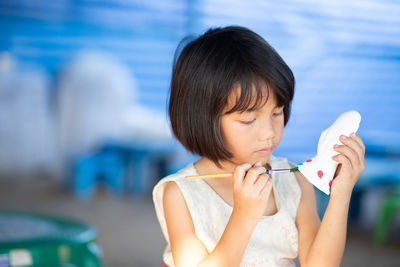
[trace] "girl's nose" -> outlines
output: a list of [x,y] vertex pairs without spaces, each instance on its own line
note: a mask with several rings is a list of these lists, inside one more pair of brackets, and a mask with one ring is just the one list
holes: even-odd
[[258,137],[259,141],[263,141],[271,139],[275,137],[275,134],[273,126],[271,122],[272,121],[266,120],[262,122],[259,129]]

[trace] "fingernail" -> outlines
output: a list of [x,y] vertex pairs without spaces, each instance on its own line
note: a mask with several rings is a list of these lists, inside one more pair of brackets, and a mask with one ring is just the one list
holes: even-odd
[[262,165],[260,161],[258,161],[253,165],[256,166],[262,166]]
[[242,164],[243,168],[250,168],[253,166],[249,163],[245,163],[243,166]]
[[354,137],[356,136],[355,133],[350,133],[352,134],[349,136]]
[[341,135],[342,140],[343,139],[346,139],[348,137],[344,135]]

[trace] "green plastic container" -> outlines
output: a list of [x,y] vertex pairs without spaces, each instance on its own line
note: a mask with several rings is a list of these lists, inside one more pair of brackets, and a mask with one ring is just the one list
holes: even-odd
[[56,267],[60,266],[67,267],[98,267],[103,266],[102,261],[102,252],[96,242],[96,233],[94,229],[88,225],[83,223],[68,219],[54,217],[35,213],[10,211],[0,211],[0,267],[9,266],[17,266]]

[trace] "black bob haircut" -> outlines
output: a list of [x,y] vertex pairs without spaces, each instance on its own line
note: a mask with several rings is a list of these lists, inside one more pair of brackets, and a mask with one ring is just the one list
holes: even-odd
[[[220,129],[220,118],[224,114],[240,111],[254,110],[265,104],[269,91],[275,94],[278,107],[284,107],[284,126],[288,122],[290,114],[290,107],[294,92],[294,77],[291,70],[275,50],[260,36],[247,28],[236,26],[228,26],[230,27],[209,29],[206,33],[187,43],[176,60],[178,48],[175,56],[172,75],[169,102],[169,115],[173,132],[175,136],[187,150],[193,153],[210,159],[219,166],[220,160],[229,160],[233,156],[224,145]],[[235,90],[235,85],[239,85],[241,90],[240,94],[235,105],[227,112],[223,111],[227,104],[229,95]]]

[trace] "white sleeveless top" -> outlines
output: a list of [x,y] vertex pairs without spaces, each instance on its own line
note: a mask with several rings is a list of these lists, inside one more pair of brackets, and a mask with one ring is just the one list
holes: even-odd
[[[258,223],[251,237],[243,257],[241,267],[250,266],[258,267],[265,266],[295,266],[293,259],[297,257],[298,245],[298,234],[295,222],[297,210],[301,195],[301,190],[297,181],[293,173],[277,173],[272,175],[273,186],[275,199],[278,211],[273,216],[263,216]],[[213,250],[222,235],[231,215],[233,208],[226,203],[206,182],[201,179],[196,179],[186,180],[185,177],[191,175],[198,175],[197,171],[192,163],[174,174],[168,176],[159,181],[153,191],[153,199],[157,216],[164,236],[168,244],[167,245],[163,255],[164,262],[169,266],[174,267],[163,209],[163,196],[165,183],[172,180],[177,184],[183,195],[192,218],[197,237],[202,241],[209,252]],[[286,168],[291,168],[286,159],[271,156],[269,163],[273,169]]]

